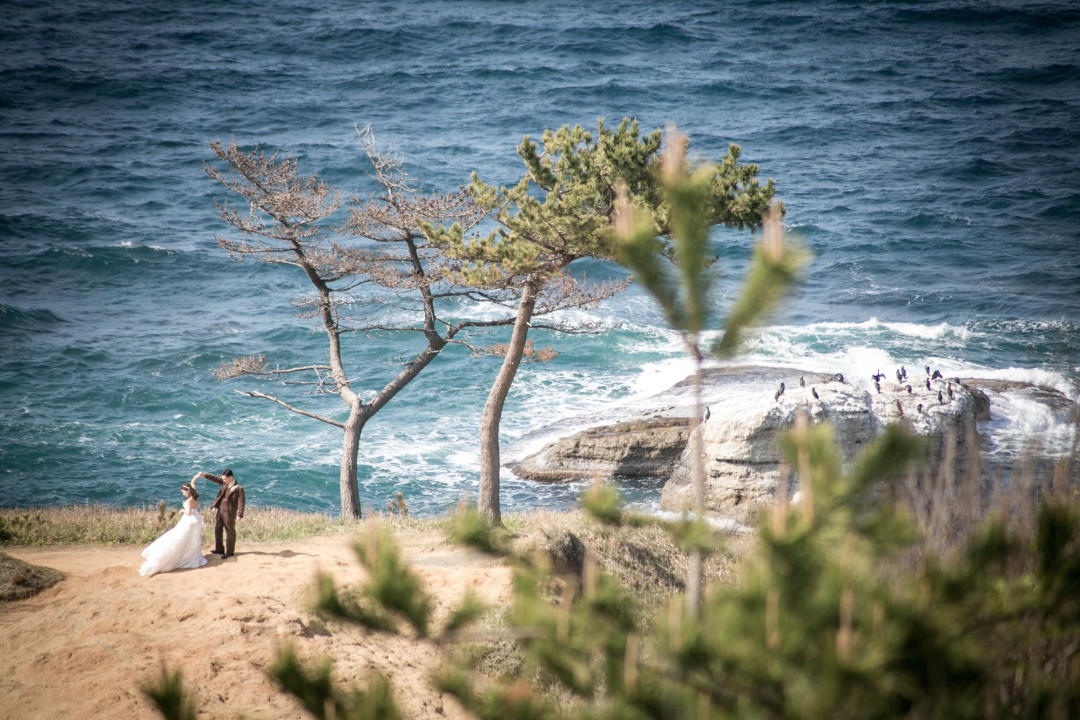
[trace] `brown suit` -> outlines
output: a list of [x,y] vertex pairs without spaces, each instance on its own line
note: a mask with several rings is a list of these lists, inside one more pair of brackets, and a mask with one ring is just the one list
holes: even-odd
[[[224,478],[203,472],[202,477],[214,483],[222,486],[212,504],[211,508],[217,511],[215,526],[215,547],[213,552],[230,556],[234,554],[236,534],[235,529],[235,522],[237,518],[243,519],[246,499],[244,489],[235,482],[227,486]],[[225,541],[223,545],[223,533]]]

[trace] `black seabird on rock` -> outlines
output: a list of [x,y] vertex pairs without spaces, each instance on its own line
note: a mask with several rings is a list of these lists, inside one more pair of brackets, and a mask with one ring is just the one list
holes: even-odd
[[952,383],[948,384],[947,389],[948,396],[950,400],[954,398],[954,396],[953,392],[951,388],[951,384]]
[[912,394],[912,389],[910,385],[907,385],[906,388],[908,394]]
[[805,381],[803,376],[800,376],[800,385],[801,387],[805,387]]
[[812,394],[815,399],[820,399],[815,387],[814,389],[812,386],[811,390]]
[[944,401],[942,392],[939,389],[938,394],[938,399],[939,403],[943,403]]
[[906,368],[902,364],[901,369],[902,378],[906,379],[907,375]]
[[780,396],[784,394],[785,386],[784,382],[781,382],[779,388],[774,397],[774,400],[778,400]]
[[929,365],[928,364],[925,368],[927,376],[930,376],[931,374],[931,370]]
[[926,386],[928,390],[932,390],[930,378],[928,377],[926,381]]
[[903,380],[903,376],[900,370],[897,370],[896,372],[897,382],[901,384]]
[[943,379],[943,375],[942,374],[939,370],[935,370],[932,375],[932,379]]
[[901,403],[899,399],[896,399],[896,404],[900,417],[904,416],[903,408]]
[[837,373],[834,377],[835,380],[839,382],[844,382],[844,378],[842,374],[843,373]]
[[709,407],[706,407],[705,412],[703,417],[703,421],[708,421],[711,415],[711,413]]
[[917,407],[917,412],[922,413],[923,413],[923,406],[920,402]]

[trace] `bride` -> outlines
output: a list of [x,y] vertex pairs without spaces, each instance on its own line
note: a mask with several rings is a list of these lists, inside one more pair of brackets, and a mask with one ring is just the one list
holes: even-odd
[[144,549],[142,556],[145,560],[139,570],[140,575],[148,576],[177,569],[196,568],[208,564],[201,552],[202,531],[205,524],[202,517],[196,512],[199,494],[194,486],[194,479],[189,483],[184,483],[180,489],[185,498],[181,516],[176,525]]

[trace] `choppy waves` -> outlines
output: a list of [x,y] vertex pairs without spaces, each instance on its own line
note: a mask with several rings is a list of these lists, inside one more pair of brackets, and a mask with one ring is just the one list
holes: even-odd
[[[1080,347],[1080,159],[1079,11],[1053,2],[910,2],[730,5],[716,10],[689,2],[649,4],[527,2],[511,8],[482,3],[220,3],[198,0],[163,7],[98,0],[70,5],[5,7],[0,80],[0,504],[96,502],[136,505],[174,497],[176,483],[199,469],[233,467],[253,484],[253,501],[304,509],[331,510],[337,505],[338,431],[239,395],[211,378],[212,368],[236,355],[261,352],[283,364],[324,356],[319,329],[293,317],[289,298],[305,291],[304,280],[281,269],[228,261],[217,246],[216,188],[202,172],[212,138],[279,148],[346,192],[371,190],[353,128],[370,123],[428,189],[453,189],[476,171],[490,183],[515,183],[523,169],[514,149],[523,137],[562,125],[637,116],[646,130],[673,121],[693,139],[692,152],[718,158],[732,141],[778,185],[789,227],[815,255],[801,283],[768,325],[749,338],[740,361],[839,372],[865,387],[876,371],[931,365],[951,375],[1034,382],[1075,398]],[[551,422],[604,413],[664,390],[691,372],[679,340],[641,289],[634,288],[591,312],[568,313],[564,320],[596,322],[600,334],[566,336],[534,332],[534,342],[561,352],[554,362],[522,368],[503,419],[503,440],[508,444]],[[399,489],[419,512],[440,512],[476,482],[478,417],[497,362],[453,347],[365,428],[359,480],[364,503],[378,508]],[[1059,446],[1068,428],[1020,395],[1005,395],[992,429],[997,450],[1012,455],[1033,436]],[[368,393],[394,373],[403,349],[390,337],[349,340],[350,359]],[[719,306],[732,302],[749,258],[750,236],[718,230]],[[503,494],[508,509],[573,504],[578,487],[538,487],[506,476]],[[500,311],[461,304],[451,312],[489,317]],[[609,277],[619,271],[592,261],[578,270]],[[324,413],[342,412],[337,400],[309,398]],[[657,488],[630,489],[646,505]]]

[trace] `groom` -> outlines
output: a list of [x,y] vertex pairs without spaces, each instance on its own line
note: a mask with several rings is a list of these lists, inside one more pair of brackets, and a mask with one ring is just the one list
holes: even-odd
[[[224,560],[234,556],[236,535],[235,528],[236,519],[243,519],[245,504],[245,493],[243,487],[236,483],[231,469],[226,469],[220,477],[204,472],[199,472],[195,477],[201,477],[221,486],[219,491],[211,507],[217,511],[215,525],[215,547],[212,553],[221,554]],[[225,544],[223,545],[223,532],[225,537]]]

